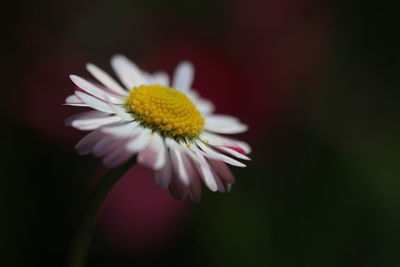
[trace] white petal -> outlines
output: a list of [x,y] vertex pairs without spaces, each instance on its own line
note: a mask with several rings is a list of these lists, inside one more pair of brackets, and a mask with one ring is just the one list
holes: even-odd
[[226,183],[225,183],[226,192],[230,193],[231,192],[232,184]]
[[215,108],[212,102],[199,96],[198,92],[197,91],[192,89],[192,90],[186,94],[195,105],[198,110],[204,115],[208,115],[213,113],[215,109]]
[[202,187],[200,178],[198,174],[196,174],[191,177],[191,181],[189,191],[189,195],[193,202],[199,202],[201,198],[202,194]]
[[211,168],[211,172],[213,173],[215,181],[216,181],[218,189],[219,192],[224,193],[225,193],[225,186],[223,182],[222,182],[220,178],[217,174],[213,168]]
[[97,131],[94,131],[88,134],[79,141],[75,146],[75,148],[78,152],[78,154],[82,155],[86,155],[91,153],[93,148],[96,143],[104,137],[104,136],[101,132]]
[[[185,144],[179,144],[179,145],[184,156],[188,161],[185,165],[186,170],[189,175],[189,184],[186,188],[186,192],[189,196],[191,200],[195,202],[199,202],[201,198],[202,190],[201,179],[197,170],[197,167],[195,162],[193,161],[197,160],[197,158],[191,150],[189,150],[188,146]],[[192,145],[196,145],[194,144],[189,144]]]
[[173,196],[177,199],[182,200],[186,198],[187,194],[187,188],[181,181],[181,180],[175,177],[174,176],[171,180],[169,187],[170,192],[172,196]]
[[111,136],[105,136],[98,142],[94,146],[92,150],[93,155],[97,156],[98,157],[103,157],[107,155],[112,153],[115,149],[116,150],[120,149],[120,146],[123,146],[124,142],[124,140],[120,140],[115,138]]
[[218,185],[213,174],[209,165],[202,154],[199,152],[200,151],[193,146],[192,146],[190,150],[187,152],[188,154],[192,159],[202,179],[205,184],[210,190],[214,192],[218,190]]
[[83,102],[87,104],[94,109],[96,109],[96,110],[108,113],[114,113],[113,111],[108,104],[98,99],[88,95],[85,93],[78,91],[75,92],[75,93]]
[[76,120],[80,120],[91,119],[100,118],[109,117],[109,114],[107,113],[102,112],[98,111],[94,110],[96,111],[90,111],[78,113],[71,116],[65,120],[65,125],[67,126],[71,126],[72,122]]
[[169,152],[167,147],[165,147],[164,154],[165,158],[165,162],[164,166],[159,170],[156,170],[154,173],[154,177],[157,184],[158,185],[161,187],[166,187],[170,184],[172,173],[172,168],[170,160]]
[[213,113],[215,109],[215,107],[212,103],[211,101],[205,100],[197,100],[195,101],[194,101],[197,109],[204,115],[208,115]]
[[132,155],[132,153],[123,149],[115,149],[109,154],[105,157],[103,159],[103,163],[106,167],[111,168],[115,167],[127,161]]
[[190,62],[184,61],[180,63],[179,63],[176,68],[174,73],[173,80],[173,88],[174,88],[182,92],[182,93],[186,93],[190,91],[192,85],[194,74],[194,70],[193,66]]
[[127,109],[122,108],[119,106],[112,104],[112,101],[109,96],[106,96],[106,101],[109,105],[113,112],[114,113],[120,117],[122,119],[126,121],[132,121],[133,119],[132,114],[130,114],[125,110]]
[[218,148],[218,149],[223,151],[236,157],[244,160],[252,160],[244,154],[237,151],[229,147],[220,146],[216,148]]
[[121,121],[121,118],[117,116],[106,116],[90,117],[90,115],[84,114],[88,117],[77,117],[73,118],[74,116],[67,119],[66,124],[78,129],[83,130],[93,130],[102,127],[102,126],[114,123]]
[[248,129],[247,125],[243,124],[237,119],[233,117],[229,116],[221,115],[212,115],[208,117],[206,117],[204,129],[210,131],[218,133],[229,134],[235,134],[244,132]]
[[101,131],[106,134],[110,134],[115,136],[124,137],[128,137],[132,136],[135,131],[138,128],[139,124],[137,123],[132,121],[127,123],[114,125],[112,126],[107,126],[102,128]]
[[[70,78],[75,84],[76,85],[87,93],[92,95],[103,100],[107,99],[104,97],[109,94],[107,92],[88,81],[78,76],[74,75],[70,75]],[[112,97],[113,103],[120,104],[124,103],[124,101],[123,100],[118,98]]]
[[218,114],[214,114],[208,117],[208,119],[211,119],[217,121],[226,121],[235,122],[239,122],[241,121],[237,118],[233,116],[227,115]]
[[218,152],[212,149],[201,141],[196,141],[196,143],[201,149],[202,150],[202,154],[208,158],[219,160],[221,160],[234,166],[243,168],[247,166],[246,165],[232,158]]
[[209,159],[210,160],[208,160],[213,168],[222,180],[223,179],[226,183],[233,184],[235,183],[235,179],[232,173],[226,163],[222,161]]
[[205,142],[213,146],[228,146],[237,147],[241,148],[244,152],[246,154],[250,154],[251,150],[250,146],[246,143],[242,141],[237,140],[225,137],[215,134],[208,132],[203,132],[201,135],[201,139]]
[[128,92],[119,85],[111,76],[101,69],[95,65],[90,63],[89,62],[86,66],[87,70],[98,80],[104,85],[113,91],[115,94],[123,96],[127,96]]
[[[221,180],[216,172],[204,157],[199,149],[192,145],[190,151],[193,151],[195,155],[196,155],[194,159],[192,156],[193,161],[196,165],[197,162],[196,168],[197,167],[199,172],[202,177],[204,183],[208,186],[210,190],[214,192],[217,191],[224,193],[225,192],[225,188],[224,184]],[[187,155],[190,155],[189,151]]]
[[81,105],[88,106],[84,103],[83,103],[81,99],[75,95],[72,95],[68,96],[65,100],[66,104],[75,105]]
[[146,147],[146,148],[141,151],[140,152],[138,156],[138,162],[154,170],[158,170],[164,166],[165,162],[165,149],[166,149],[163,141],[159,134],[155,133],[150,136],[150,137],[149,141]]
[[172,165],[176,174],[181,181],[186,186],[190,184],[190,176],[192,169],[191,163],[185,154],[181,149],[178,143],[175,141],[167,137],[166,142],[167,146],[169,147],[171,160],[172,161]]
[[66,103],[63,105],[70,106],[85,107],[89,107],[89,105],[85,104],[71,103]]
[[204,153],[205,156],[212,159],[221,160],[232,165],[239,167],[245,167],[246,165],[236,160],[231,158],[212,149],[206,145],[201,141],[196,141],[196,144],[201,148]]
[[[190,178],[190,185],[188,189],[188,193],[190,198],[195,202],[199,202],[201,198],[202,192],[201,178],[200,177],[197,171],[192,167]],[[185,150],[188,156],[190,157],[189,153]],[[195,167],[195,163],[193,162],[192,163]]]
[[151,131],[147,129],[142,129],[138,135],[131,137],[129,142],[127,143],[126,148],[129,151],[135,153],[140,151],[145,148],[148,142],[150,137]]
[[97,119],[94,119],[89,122],[87,121],[83,122],[79,121],[75,121],[72,123],[72,127],[84,131],[89,131],[97,129],[105,125],[121,121],[122,120],[118,117],[114,116],[113,117]]
[[134,63],[124,56],[120,55],[114,55],[111,60],[111,64],[114,70],[126,88],[129,90],[133,88],[142,85],[147,84],[147,83],[139,68]]

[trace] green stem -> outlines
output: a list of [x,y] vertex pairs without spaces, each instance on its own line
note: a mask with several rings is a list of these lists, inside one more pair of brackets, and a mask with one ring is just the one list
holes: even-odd
[[103,202],[113,187],[126,172],[136,163],[136,159],[132,159],[118,168],[112,169],[100,180],[98,182],[88,198],[80,225],[75,239],[72,245],[70,258],[67,267],[84,267],[86,264],[86,257],[88,252],[92,237],[96,219]]

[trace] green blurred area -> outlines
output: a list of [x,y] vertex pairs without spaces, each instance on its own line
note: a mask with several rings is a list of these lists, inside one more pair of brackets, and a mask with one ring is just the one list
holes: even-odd
[[[127,254],[112,249],[100,239],[95,239],[88,266],[225,266],[319,266],[323,267],[350,266],[400,266],[400,104],[400,57],[398,3],[394,1],[352,1],[321,2],[329,8],[332,31],[328,57],[320,77],[308,83],[300,84],[296,96],[298,101],[286,121],[273,130],[249,129],[260,132],[248,142],[253,146],[252,160],[247,168],[234,170],[238,182],[230,194],[205,193],[201,202],[192,206],[188,221],[179,237],[164,248],[148,254],[135,253]],[[114,52],[136,51],[137,55],[145,53],[147,46],[157,47],[160,37],[154,37],[151,33],[192,38],[191,27],[202,34],[202,38],[212,43],[223,43],[232,28],[226,14],[231,3],[227,1],[174,1],[68,2],[56,3],[45,1],[46,5],[20,1],[10,8],[17,12],[10,15],[3,10],[8,27],[5,60],[2,64],[3,87],[1,94],[3,101],[2,129],[0,133],[2,161],[0,200],[0,266],[62,266],[79,211],[78,210],[85,197],[85,181],[97,163],[96,159],[77,157],[72,150],[64,149],[20,122],[12,108],[14,102],[6,100],[20,97],[14,88],[14,81],[18,79],[18,67],[23,64],[20,52],[27,57],[28,65],[53,46],[80,47],[86,57],[105,60]],[[57,44],[32,40],[26,22],[57,34]],[[166,26],[160,26],[165,21],[171,28],[165,32]]]

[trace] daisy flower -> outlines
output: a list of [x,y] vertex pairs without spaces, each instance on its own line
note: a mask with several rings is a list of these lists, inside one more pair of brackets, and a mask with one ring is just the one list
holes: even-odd
[[238,134],[246,131],[248,127],[233,116],[214,114],[214,106],[211,102],[200,97],[192,87],[194,72],[192,64],[184,61],[178,64],[172,78],[172,83],[165,72],[148,73],[122,55],[116,55],[111,60],[111,65],[121,82],[122,86],[108,74],[98,67],[89,63],[86,68],[97,81],[91,81],[75,75],[70,75],[71,80],[77,87],[74,94],[66,98],[66,105],[88,107],[93,110],[74,115],[66,120],[67,125],[90,133],[81,139],[75,147],[80,155],[91,154],[101,158],[106,167],[111,168],[123,163],[136,154],[137,162],[154,170],[154,177],[157,184],[162,187],[169,187],[171,194],[178,199],[183,199],[188,196],[195,201],[199,201],[202,190],[201,180],[212,191],[224,192],[229,190],[235,180],[227,164],[239,167],[246,165],[236,159],[249,160],[246,154],[250,153],[250,147],[244,142],[222,136],[221,134]]

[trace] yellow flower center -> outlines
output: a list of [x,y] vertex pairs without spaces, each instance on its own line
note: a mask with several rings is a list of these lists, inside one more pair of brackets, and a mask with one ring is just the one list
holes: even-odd
[[203,128],[204,123],[204,119],[200,113],[186,95],[172,88],[156,85],[142,85],[131,90],[129,95],[126,100],[126,107],[143,126],[158,132],[164,136],[171,137],[178,140],[184,140],[196,138]]

